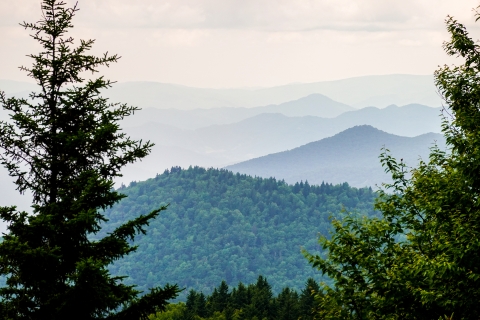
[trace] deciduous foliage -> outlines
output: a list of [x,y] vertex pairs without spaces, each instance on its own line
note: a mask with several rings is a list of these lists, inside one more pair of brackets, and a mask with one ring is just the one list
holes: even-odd
[[322,319],[437,319],[445,317],[456,319],[477,319],[480,312],[480,215],[480,47],[469,36],[465,27],[450,16],[446,21],[451,38],[444,46],[447,53],[461,58],[464,62],[459,66],[444,66],[435,72],[436,84],[446,103],[443,131],[449,147],[446,151],[433,147],[428,161],[421,161],[417,168],[411,170],[401,161],[395,160],[386,153],[382,155],[382,163],[392,175],[394,181],[380,195],[375,207],[384,214],[381,219],[359,219],[352,217],[334,223],[335,232],[331,239],[322,238],[320,242],[329,254],[326,258],[306,254],[313,265],[335,280],[333,286],[324,285],[322,289],[323,294],[316,297],[319,302],[318,316]]
[[145,233],[145,226],[166,207],[160,207],[119,226],[101,239],[92,240],[106,220],[102,212],[125,196],[113,190],[113,178],[120,175],[119,171],[123,166],[147,155],[151,147],[150,143],[141,143],[131,140],[121,132],[117,122],[134,112],[135,108],[120,104],[110,104],[98,93],[112,84],[102,77],[91,80],[82,79],[83,72],[96,72],[99,66],[106,66],[118,60],[118,56],[106,54],[100,57],[88,55],[94,40],[80,41],[79,46],[74,46],[74,40],[68,36],[77,7],[69,8],[60,0],[43,0],[42,5],[42,19],[36,23],[23,23],[24,28],[32,30],[32,36],[42,47],[41,53],[29,55],[33,60],[32,68],[23,68],[40,86],[28,99],[6,98],[5,93],[0,93],[0,102],[10,115],[10,121],[0,123],[0,137],[1,159],[21,192],[30,191],[33,196],[32,213],[18,212],[14,206],[0,208],[0,217],[8,223],[8,231],[0,245],[0,274],[6,276],[6,286],[0,288],[0,319],[139,319],[164,308],[168,299],[175,297],[178,291],[176,285],[152,289],[141,298],[135,286],[123,284],[123,276],[111,276],[106,266],[136,249],[130,243],[138,233]]

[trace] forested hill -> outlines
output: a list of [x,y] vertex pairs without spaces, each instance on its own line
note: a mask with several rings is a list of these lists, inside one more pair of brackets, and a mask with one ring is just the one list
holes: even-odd
[[259,275],[266,276],[276,293],[286,286],[300,290],[309,276],[319,278],[301,253],[301,246],[313,251],[319,250],[317,243],[318,233],[327,234],[330,227],[329,216],[340,216],[342,208],[370,216],[373,212],[372,205],[375,195],[371,188],[358,189],[349,187],[346,183],[340,185],[322,184],[314,187],[307,182],[290,185],[274,179],[255,178],[222,170],[196,167],[187,169],[173,168],[154,178],[143,182],[132,182],[129,187],[122,187],[120,191],[128,196],[106,213],[110,220],[107,229],[111,229],[120,223],[169,203],[169,207],[148,228],[147,235],[138,237],[139,249],[125,259],[117,262],[112,268],[113,274],[128,275],[132,283],[140,284],[140,290],[166,283],[177,283],[182,287],[208,293],[224,279],[230,284],[253,283]]

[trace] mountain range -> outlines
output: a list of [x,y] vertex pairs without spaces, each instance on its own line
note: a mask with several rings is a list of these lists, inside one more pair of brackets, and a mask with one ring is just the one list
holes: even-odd
[[[127,103],[141,108],[178,109],[188,110],[202,108],[235,107],[253,107],[277,104],[299,99],[315,93],[322,94],[334,100],[356,108],[361,108],[369,106],[385,107],[391,104],[402,105],[418,103],[434,107],[441,107],[442,101],[437,93],[434,85],[433,76],[429,75],[408,75],[396,74],[394,75],[384,75],[364,76],[332,81],[326,81],[311,83],[298,83],[265,88],[210,89],[206,88],[196,88],[172,84],[153,82],[131,82],[117,83],[111,88],[105,92],[105,96],[110,98],[114,102]],[[28,92],[36,88],[33,83],[4,80],[0,80],[0,90],[6,91],[8,95],[26,96]]]
[[414,137],[403,137],[387,133],[370,126],[364,125],[351,128],[328,138],[313,142],[291,150],[268,155],[226,167],[229,170],[253,176],[266,177],[273,177],[284,180],[288,183],[294,183],[300,181],[307,181],[312,184],[320,184],[327,181],[335,184],[347,181],[350,185],[358,187],[379,185],[383,182],[391,182],[390,178],[380,163],[379,157],[382,148],[386,148],[399,161],[400,159],[409,166],[416,166],[420,158],[427,159],[429,154],[429,150],[435,143],[443,151],[446,147],[444,138],[441,134],[429,133]]
[[[124,171],[123,183],[135,180],[143,180],[153,176],[157,173],[173,166],[201,165],[207,167],[221,167],[274,153],[292,149],[308,143],[332,136],[342,131],[357,125],[371,125],[383,131],[402,136],[415,136],[430,132],[439,133],[441,128],[440,109],[419,105],[410,105],[401,107],[393,106],[381,109],[371,107],[343,113],[335,118],[323,118],[310,116],[300,117],[290,117],[277,113],[265,113],[230,124],[214,125],[193,130],[182,129],[169,125],[153,122],[145,123],[136,127],[125,128],[125,132],[137,139],[150,140],[156,144],[152,151],[151,155],[142,162],[127,167]],[[158,120],[152,117],[151,121]]]
[[345,104],[358,108],[370,106],[383,107],[393,104],[402,105],[414,103],[424,104],[433,107],[441,106],[442,101],[436,91],[434,85],[433,76],[413,75],[380,75],[376,76],[366,76],[339,80],[310,83],[298,83],[268,88],[242,89],[217,89],[195,88],[177,85],[152,82],[129,82],[116,84],[105,93],[114,101],[123,102],[138,106],[142,108],[151,107],[166,109],[170,108],[187,110],[201,108],[230,107],[253,107],[274,104],[279,104],[301,98],[314,93],[318,93]]
[[[172,166],[188,167],[197,165],[205,167],[222,167],[271,154],[285,151],[332,136],[356,125],[371,125],[388,133],[411,137],[430,132],[440,132],[440,109],[426,106],[440,106],[440,101],[433,88],[432,76],[389,75],[352,78],[335,81],[304,84],[294,84],[270,88],[250,89],[205,89],[155,83],[118,83],[106,93],[114,101],[120,101],[147,108],[136,113],[121,123],[126,133],[138,139],[150,140],[156,143],[151,154],[142,162],[126,166],[123,176],[118,183],[145,180]],[[0,205],[18,204],[21,210],[29,210],[29,196],[19,196],[4,169],[0,167]],[[27,97],[28,93],[36,88],[35,84],[15,81],[0,80],[0,90],[5,90],[8,96]],[[390,103],[406,101],[424,101],[426,105],[412,104],[401,107],[391,105],[383,109],[364,106],[373,105],[384,106],[386,101]],[[5,110],[0,110],[0,120],[7,119]],[[357,110],[351,106],[366,108]],[[189,110],[171,109],[175,107]],[[348,180],[355,175],[348,175]]]
[[[118,101],[145,108],[121,123],[124,132],[135,139],[150,140],[156,144],[145,161],[129,165],[123,171],[124,177],[118,180],[119,191],[129,196],[104,212],[109,219],[100,235],[104,235],[123,222],[167,204],[169,208],[148,226],[148,233],[138,236],[139,250],[113,264],[110,271],[116,275],[129,275],[126,285],[135,283],[143,290],[172,281],[183,287],[209,292],[222,280],[251,283],[261,274],[267,277],[277,292],[284,286],[300,288],[308,276],[317,275],[300,252],[300,247],[321,254],[317,241],[318,232],[327,236],[331,228],[330,217],[342,218],[342,209],[362,215],[375,215],[372,205],[376,196],[373,186],[390,181],[379,161],[381,147],[389,149],[392,155],[414,167],[420,158],[426,158],[435,141],[440,149],[446,149],[444,138],[440,133],[440,100],[434,89],[432,76],[389,75],[362,77],[326,82],[290,85],[259,89],[204,89],[149,82],[119,83],[104,94],[114,102]],[[19,210],[29,210],[31,200],[29,195],[19,195],[5,169],[0,167],[0,206],[17,205]],[[0,90],[5,89],[8,95],[23,97],[36,87],[28,83],[0,81]],[[5,111],[0,111],[0,120],[7,119]]]
[[[290,183],[307,180],[312,184],[348,182],[350,185],[359,187],[372,186],[389,181],[389,177],[381,166],[379,159],[382,146],[388,148],[394,157],[404,160],[408,165],[415,166],[420,158],[427,159],[429,150],[435,141],[441,149],[445,149],[445,141],[442,135],[434,133],[428,133],[413,137],[405,137],[394,135],[365,125],[351,128],[332,136],[288,150],[259,157],[224,167],[229,170],[259,177],[275,177]],[[124,176],[120,181],[127,184],[131,181],[138,181],[145,180],[162,172],[167,168],[178,166],[186,168],[190,166],[215,167],[222,167],[222,159],[208,154],[203,154],[175,146],[155,146],[152,153],[142,161],[128,166],[123,170]],[[22,210],[29,210],[30,200],[29,195],[20,195],[15,189],[12,178],[8,177],[5,169],[1,167],[0,172],[0,206],[16,205]]]
[[142,125],[152,121],[177,127],[182,129],[193,130],[214,125],[219,125],[235,123],[264,113],[277,113],[291,117],[314,116],[326,118],[331,118],[336,117],[343,113],[356,110],[356,109],[347,105],[340,103],[320,94],[312,94],[302,98],[280,104],[248,108],[240,107],[228,107],[205,109],[182,110],[176,109],[169,109],[147,108],[137,111],[134,116],[129,117],[122,121],[123,127],[130,127]]

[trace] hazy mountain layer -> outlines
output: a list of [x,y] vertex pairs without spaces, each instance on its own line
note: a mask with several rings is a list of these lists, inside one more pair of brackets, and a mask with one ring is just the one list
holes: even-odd
[[[338,117],[331,119],[315,117],[289,117],[279,114],[262,114],[236,123],[225,125],[216,125],[194,130],[185,130],[174,127],[152,122],[138,127],[127,128],[126,132],[135,138],[153,141],[157,144],[153,152],[145,162],[132,165],[130,169],[142,175],[135,177],[127,170],[122,181],[143,180],[153,176],[165,168],[186,163],[193,165],[198,164],[209,166],[220,167],[262,156],[295,148],[305,144],[331,136],[356,125],[368,124],[390,133],[405,136],[414,136],[429,132],[440,132],[440,110],[420,105],[410,105],[403,107],[392,106],[384,109],[368,108],[344,113]],[[163,146],[180,148],[192,152],[189,158],[180,161],[179,153],[175,151],[163,150]]]
[[391,104],[403,105],[413,103],[419,103],[438,108],[442,104],[433,83],[433,76],[403,75],[382,75],[380,76],[369,76],[322,82],[293,84],[269,88],[253,89],[212,89],[194,88],[176,85],[151,82],[131,82],[115,84],[106,94],[115,101],[124,102],[142,107],[186,109],[226,107],[253,107],[272,104],[279,104],[289,101],[298,99],[314,93],[324,94],[334,100],[359,108],[369,106],[384,107]]
[[23,96],[27,93],[32,91],[38,89],[38,86],[33,83],[9,80],[0,79],[0,91],[4,91],[6,94],[10,96],[15,95],[19,95]]
[[390,177],[386,174],[380,164],[379,157],[382,147],[389,149],[398,160],[402,159],[407,165],[414,166],[418,163],[418,158],[428,159],[429,148],[436,142],[441,149],[445,149],[445,141],[443,135],[432,133],[424,134],[413,138],[398,136],[381,131],[370,126],[356,126],[329,138],[322,139],[288,151],[272,154],[226,167],[230,170],[254,176],[267,177],[274,177],[292,183],[303,180],[315,184],[327,181],[333,183],[338,183],[346,181],[353,186],[372,186],[390,181]]
[[[213,89],[188,87],[179,85],[151,82],[132,82],[118,83],[106,92],[106,96],[111,98],[115,102],[127,103],[144,108],[152,107],[164,109],[186,109],[229,107],[253,107],[284,103],[316,93],[322,94],[342,103],[359,108],[370,106],[383,107],[393,104],[402,105],[414,103],[424,104],[433,107],[439,107],[442,102],[435,88],[432,75],[377,75],[375,76],[365,76],[332,81],[292,84],[268,88],[250,89]],[[5,91],[9,94],[18,93],[23,96],[27,92],[36,88],[32,83],[4,80],[0,80],[0,90]]]
[[[15,205],[20,210],[24,210],[29,211],[31,204],[31,196],[22,195],[16,190],[16,186],[14,183],[14,178],[10,177],[6,168],[0,167],[0,207],[5,206],[11,206]],[[2,225],[2,221],[0,219],[0,232],[4,230]]]
[[206,109],[183,110],[171,109],[146,108],[135,113],[135,115],[123,120],[122,125],[126,127],[138,126],[152,121],[178,127],[184,129],[196,129],[213,125],[231,124],[264,113],[279,113],[288,116],[295,117],[308,116],[316,116],[326,118],[333,118],[345,112],[356,110],[353,107],[340,103],[320,94],[312,94],[297,100],[291,101],[277,105],[271,105],[259,107],[245,108],[230,107]]

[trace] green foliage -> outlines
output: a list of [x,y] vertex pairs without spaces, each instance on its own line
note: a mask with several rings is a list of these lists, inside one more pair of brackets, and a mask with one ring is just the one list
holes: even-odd
[[163,312],[159,312],[153,315],[150,315],[149,320],[186,320],[185,316],[186,308],[185,303],[181,302],[177,303],[167,305],[165,310]]
[[76,48],[67,34],[78,8],[66,8],[63,2],[56,0],[43,0],[42,5],[43,19],[35,24],[23,22],[22,26],[33,31],[32,37],[42,46],[42,52],[28,56],[34,60],[31,68],[23,68],[38,84],[39,90],[31,94],[29,99],[6,98],[4,93],[0,92],[0,102],[10,115],[10,121],[0,123],[0,159],[16,182],[19,192],[30,191],[33,196],[33,213],[18,212],[15,206],[0,208],[0,217],[8,223],[8,231],[0,245],[0,274],[6,277],[6,284],[0,290],[0,319],[145,319],[153,312],[164,309],[167,300],[175,297],[178,290],[175,285],[152,289],[142,297],[138,297],[140,292],[132,285],[126,285],[121,275],[111,276],[107,266],[136,249],[130,243],[138,233],[145,233],[145,227],[164,207],[157,206],[148,213],[118,226],[103,238],[92,240],[106,220],[102,213],[125,196],[113,190],[113,181],[123,166],[147,155],[152,147],[149,143],[143,144],[132,140],[121,133],[117,122],[135,111],[133,107],[109,103],[98,95],[100,91],[109,87],[111,83],[101,77],[87,82],[81,77],[83,72],[96,72],[98,66],[106,66],[118,60],[117,55],[96,57],[88,54],[94,40],[82,41]]
[[323,285],[317,296],[319,306],[317,317],[323,319],[476,319],[480,313],[480,203],[480,126],[480,47],[470,38],[464,26],[449,16],[446,23],[452,39],[444,45],[447,54],[462,57],[465,62],[460,66],[446,66],[435,71],[436,84],[449,108],[444,111],[443,131],[449,148],[448,152],[432,147],[428,162],[421,161],[417,168],[411,170],[402,161],[398,162],[386,152],[382,154],[382,163],[392,175],[394,182],[381,192],[375,206],[383,214],[381,218],[366,218],[360,219],[353,217],[334,221],[335,232],[331,239],[321,238],[320,243],[328,252],[327,257],[306,254],[312,264],[334,280],[334,286]]
[[[166,313],[162,313],[151,317],[151,320],[172,319],[185,319],[208,320],[222,319],[225,320],[252,320],[256,319],[277,320],[295,320],[299,319],[308,320],[313,320],[313,311],[316,306],[312,289],[319,288],[313,279],[309,278],[306,283],[305,287],[300,295],[294,290],[288,287],[283,288],[276,298],[273,294],[270,285],[265,277],[259,276],[256,283],[246,286],[241,282],[229,292],[227,283],[223,280],[219,287],[215,288],[212,294],[206,297],[206,304],[203,293],[192,290],[188,293],[187,300],[185,304],[181,302],[175,305],[170,306]],[[171,315],[171,318],[167,317],[167,313]],[[307,300],[311,302],[305,304]]]
[[137,239],[140,246],[137,251],[114,264],[111,269],[113,274],[126,274],[142,288],[174,281],[186,289],[179,298],[184,299],[190,288],[210,294],[223,278],[229,283],[250,283],[255,282],[258,274],[266,275],[272,285],[272,291],[277,294],[286,286],[298,290],[303,287],[305,279],[315,276],[315,272],[301,256],[300,247],[318,251],[316,237],[318,233],[327,234],[330,229],[330,214],[339,217],[343,207],[365,215],[373,215],[373,200],[376,195],[370,188],[358,189],[349,187],[348,184],[336,185],[324,184],[316,186],[303,182],[292,185],[273,179],[255,178],[222,170],[195,167],[187,169],[173,168],[152,179],[142,182],[135,182],[119,191],[129,196],[105,213],[109,219],[108,227],[112,228],[142,212],[150,210],[169,203],[168,210],[152,222],[148,234]]

